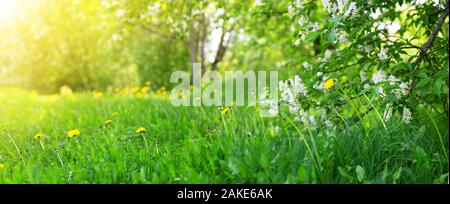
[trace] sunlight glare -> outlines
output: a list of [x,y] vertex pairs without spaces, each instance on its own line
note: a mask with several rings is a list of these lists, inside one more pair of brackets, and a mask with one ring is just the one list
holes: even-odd
[[19,12],[18,5],[18,0],[0,0],[0,25],[3,24],[8,23],[12,23],[12,20],[13,22],[15,16],[18,15],[18,10]]

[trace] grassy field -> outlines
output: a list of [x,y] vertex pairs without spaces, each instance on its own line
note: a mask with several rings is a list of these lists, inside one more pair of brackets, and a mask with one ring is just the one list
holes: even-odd
[[[283,117],[269,118],[260,118],[255,107],[235,107],[225,114],[216,108],[196,107],[173,107],[165,97],[155,96],[139,99],[131,97],[115,96],[94,97],[90,94],[76,94],[70,97],[48,96],[38,96],[18,93],[0,95],[0,183],[448,183],[448,120],[431,115],[416,119],[421,125],[404,124],[395,119],[386,124],[386,130],[381,124],[369,126],[358,123],[344,127],[327,128],[321,127],[314,131],[301,131],[293,121]],[[78,129],[81,134],[68,140],[68,130]],[[136,134],[136,130],[141,127],[145,128],[145,134]],[[36,140],[34,135],[43,132],[43,140]],[[106,120],[111,120],[109,125],[104,124]]]

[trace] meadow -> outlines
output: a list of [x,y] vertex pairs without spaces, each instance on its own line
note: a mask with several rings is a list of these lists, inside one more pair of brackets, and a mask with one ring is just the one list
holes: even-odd
[[[410,184],[421,183],[443,184],[449,182],[449,20],[450,0],[254,0],[240,1],[208,0],[0,0],[0,183],[125,184],[156,183],[278,183]],[[190,97],[191,101],[202,99],[202,106],[175,106],[171,96]],[[208,106],[204,99],[213,98],[216,106]],[[236,83],[232,91],[228,92],[227,82]],[[251,95],[255,100],[238,97]],[[227,73],[237,76],[228,80]],[[257,77],[248,73],[258,73]]]
[[[342,128],[320,127],[314,131],[300,131],[295,122],[283,117],[259,118],[257,107],[226,107],[226,111],[212,107],[173,107],[165,94],[151,94],[144,97],[83,93],[66,96],[53,95],[41,96],[27,92],[15,90],[1,94],[0,121],[1,128],[0,153],[0,183],[446,183],[448,178],[448,128],[445,121],[425,115],[422,119],[431,125],[415,126],[402,123],[400,119],[386,123],[386,129],[380,124],[368,127],[358,123]],[[71,130],[77,130],[81,133],[73,137],[67,134]],[[40,132],[43,138],[35,138]]]

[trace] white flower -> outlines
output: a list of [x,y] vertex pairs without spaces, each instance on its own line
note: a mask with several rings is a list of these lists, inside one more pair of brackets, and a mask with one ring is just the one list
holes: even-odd
[[304,26],[306,22],[304,18],[302,17],[301,16],[298,20],[298,23],[300,26]]
[[313,86],[313,89],[318,90],[322,90],[323,92],[324,88],[323,83],[322,81],[320,81],[316,82]]
[[[329,0],[322,0],[322,5],[324,10],[325,10],[332,16],[334,16],[340,11],[343,4],[343,2],[342,0],[338,0],[338,6]],[[343,0],[345,1],[347,0]]]
[[299,32],[299,39],[304,40],[306,36],[304,33]]
[[365,47],[365,50],[367,53],[371,53],[373,50],[373,46],[369,44],[370,45],[366,45]]
[[288,7],[288,12],[289,16],[293,16],[295,9],[291,3]]
[[322,5],[323,9],[327,11],[329,13],[331,13],[332,2],[329,1],[331,0],[322,0]]
[[329,60],[331,58],[332,52],[330,49],[328,49],[325,51],[324,58],[325,60]]
[[297,75],[296,75],[293,80],[289,79],[285,82],[281,81],[279,83],[279,87],[280,91],[281,101],[285,102],[288,106],[289,110],[290,113],[296,115],[299,113],[300,109],[300,105],[298,99],[301,95],[306,96],[307,96],[307,90],[303,83],[302,82],[301,78]]
[[319,77],[323,75],[323,72],[318,72],[315,74]]
[[310,115],[309,118],[309,122],[311,129],[315,130],[317,126],[317,124],[314,116],[312,115]]
[[301,78],[297,75],[296,75],[294,79],[294,84],[293,82],[292,87],[296,96],[299,96],[297,95],[302,94],[303,96],[307,96],[307,90],[303,83],[302,82]]
[[364,84],[363,88],[365,89],[369,89],[370,87],[371,86],[367,83],[365,84]]
[[386,96],[385,92],[384,91],[383,87],[379,86],[381,87],[377,87],[376,92],[383,98],[387,97]]
[[383,47],[382,47],[379,54],[379,59],[382,60],[387,60],[389,58],[387,54],[387,50]]
[[333,122],[329,120],[325,120],[324,122],[325,124],[328,128],[332,128],[334,126]]
[[398,86],[401,88],[402,92],[406,94],[409,90],[409,85],[407,83],[403,82]]
[[312,24],[311,28],[312,27],[311,31],[314,32],[319,30],[320,29],[320,25],[316,22],[313,24]]
[[384,121],[389,121],[392,115],[392,108],[390,104],[389,103],[386,107],[384,114]]
[[274,130],[276,133],[280,132],[280,127],[278,126],[277,125],[274,129]]
[[384,71],[380,70],[378,71],[377,72],[373,74],[372,79],[372,80],[375,84],[385,81],[385,75]]
[[118,34],[113,34],[111,38],[112,41],[115,42],[121,40],[121,36]]
[[343,33],[339,34],[338,38],[340,43],[343,44],[347,43],[348,42],[348,38],[344,35],[346,34],[341,34]]
[[294,104],[295,102],[296,101],[291,89],[290,88],[287,83],[285,83],[282,81],[279,82],[279,86],[280,92],[281,100],[289,104]]
[[376,8],[376,10],[375,11],[370,13],[369,16],[374,19],[376,19],[380,17],[381,16],[381,12],[380,8]]
[[402,119],[405,123],[409,124],[412,119],[411,111],[407,108],[405,107],[403,110],[403,115]]
[[351,2],[348,7],[344,14],[345,17],[347,17],[351,15],[353,16],[356,15],[357,9],[356,7],[356,3],[355,2]]
[[303,66],[303,68],[307,70],[311,70],[312,66],[307,62],[306,61],[302,64]]
[[296,0],[295,3],[294,3],[297,8],[302,8],[303,6],[302,0]]
[[347,5],[348,1],[349,0],[336,0],[337,5],[337,9],[340,11],[344,10],[344,7]]
[[399,89],[393,89],[392,91],[397,99],[400,100],[403,95],[402,91]]
[[277,109],[273,107],[271,107],[268,111],[269,115],[272,116],[276,116],[278,113],[278,109]]
[[301,43],[301,39],[297,39],[294,43],[295,46],[299,46]]
[[388,77],[388,81],[390,82],[390,85],[394,85],[399,81],[401,81],[394,76],[395,75],[391,75]]
[[366,74],[362,69],[359,73],[361,80],[361,81],[365,81],[367,79]]
[[300,107],[295,103],[291,103],[288,105],[289,111],[290,113],[294,115],[297,115],[299,113]]
[[119,9],[116,13],[117,17],[119,17],[119,18],[124,16],[126,12],[125,10],[121,9]]

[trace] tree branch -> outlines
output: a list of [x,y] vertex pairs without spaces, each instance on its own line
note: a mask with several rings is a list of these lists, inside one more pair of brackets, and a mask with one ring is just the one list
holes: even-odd
[[232,31],[234,26],[233,26],[227,31],[225,30],[225,26],[222,27],[222,32],[220,40],[219,45],[214,62],[212,63],[211,68],[212,71],[216,70],[218,66],[218,64],[223,58],[229,45],[231,38],[231,37],[230,35],[226,43],[225,40],[225,36],[228,32],[231,35],[231,31]]
[[447,1],[445,11],[440,18],[436,26],[433,30],[427,41],[421,48],[420,53],[418,58],[417,58],[415,63],[417,67],[419,66],[423,59],[427,54],[427,50],[430,48],[443,24],[446,18],[449,14],[449,1]]
[[[447,16],[449,15],[449,1],[447,1],[445,11],[439,19],[438,23],[437,24],[433,30],[426,43],[421,47],[419,56],[418,57],[415,62],[415,69],[411,72],[413,73],[417,70],[423,60],[423,58],[427,56],[427,52],[428,50],[432,45]],[[407,97],[411,96],[413,90],[416,84],[417,79],[415,76],[410,87]]]

